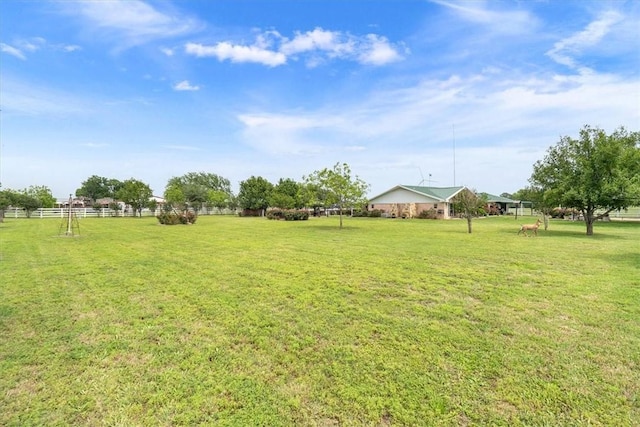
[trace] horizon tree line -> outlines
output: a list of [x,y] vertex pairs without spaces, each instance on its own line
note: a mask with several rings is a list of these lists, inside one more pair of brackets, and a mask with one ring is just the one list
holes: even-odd
[[[533,202],[534,208],[542,213],[546,230],[548,226],[548,216],[553,208],[564,207],[579,211],[586,223],[586,235],[592,235],[594,223],[612,211],[640,205],[640,132],[620,127],[610,134],[599,128],[586,125],[579,132],[578,139],[563,135],[556,145],[549,147],[544,158],[535,162],[529,181],[530,185],[511,194],[505,193],[501,195]],[[203,208],[230,208],[264,212],[269,207],[292,209],[338,206],[341,214],[343,208],[366,204],[365,194],[370,186],[357,176],[353,176],[347,163],[336,163],[332,169],[326,168],[312,173],[299,182],[289,178],[281,178],[275,185],[259,175],[241,181],[238,196],[232,193],[229,180],[213,173],[193,172],[169,179],[163,195],[171,209],[193,209],[197,212]],[[107,197],[120,199],[140,214],[143,208],[155,209],[151,188],[141,181],[132,178],[125,181],[92,175],[76,191],[76,197],[82,197],[95,204],[96,200]],[[47,186],[33,186],[20,191],[0,190],[0,221],[9,205],[21,207],[28,213],[43,207],[54,207],[55,200]],[[482,214],[483,197],[473,189],[454,201],[461,208],[471,233],[471,218]]]

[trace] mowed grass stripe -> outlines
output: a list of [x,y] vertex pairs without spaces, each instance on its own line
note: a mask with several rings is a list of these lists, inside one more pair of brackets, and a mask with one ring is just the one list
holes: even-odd
[[518,236],[519,222],[510,217],[474,220],[474,234],[468,235],[465,222],[348,218],[340,231],[337,218],[315,218],[302,222],[276,222],[258,218],[203,216],[192,226],[159,226],[154,218],[81,219],[79,237],[58,237],[58,220],[8,220],[0,226],[0,329],[0,425],[206,425],[634,425],[639,418],[640,278],[640,223],[597,223],[595,236],[586,237],[583,223],[555,221],[535,239]]

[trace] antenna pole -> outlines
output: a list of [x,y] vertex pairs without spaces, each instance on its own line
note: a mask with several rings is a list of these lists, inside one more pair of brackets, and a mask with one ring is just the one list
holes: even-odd
[[456,165],[455,146],[455,124],[452,125],[453,137],[453,185],[455,188],[456,182]]

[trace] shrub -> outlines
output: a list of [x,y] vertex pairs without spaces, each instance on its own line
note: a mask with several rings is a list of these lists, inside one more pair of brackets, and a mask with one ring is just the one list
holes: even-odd
[[274,220],[285,220],[290,221],[303,220],[307,220],[309,217],[309,213],[304,210],[285,210],[275,209],[267,212],[267,218]]
[[436,219],[437,217],[437,213],[435,209],[431,208],[432,209],[423,210],[418,214],[418,218],[423,219]]
[[160,224],[166,225],[189,224],[195,224],[197,217],[194,212],[188,211],[186,212],[163,212],[158,215],[157,218]]
[[289,211],[285,211],[285,220],[308,220],[309,216],[309,215],[307,211],[297,210],[293,210]]
[[382,215],[383,211],[379,209],[374,209],[367,213],[369,217],[373,217],[380,218]]
[[266,217],[271,220],[279,220],[284,219],[284,211],[279,209],[275,209],[267,212]]

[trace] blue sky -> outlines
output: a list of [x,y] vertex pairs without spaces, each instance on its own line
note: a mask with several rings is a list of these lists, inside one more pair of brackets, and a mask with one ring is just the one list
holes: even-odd
[[3,188],[21,189],[33,185],[47,185],[57,198],[65,199],[92,175],[123,180],[135,178],[147,183],[160,196],[169,178],[191,172],[212,172],[229,179],[235,192],[241,180],[260,175],[275,184],[280,177],[298,180],[316,170],[346,161],[354,173],[371,185],[370,197],[398,184],[444,186],[461,185],[495,194],[515,191],[526,186],[534,163],[564,135],[575,136],[586,123],[610,131],[620,126],[640,131],[640,1],[438,1],[293,0],[39,1],[3,0],[0,6],[0,181]]

